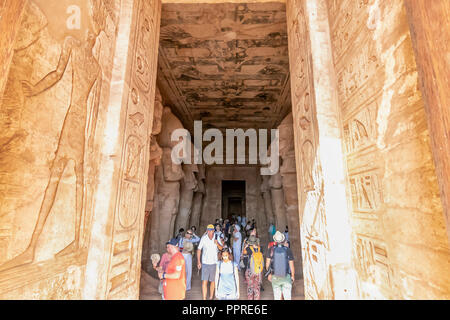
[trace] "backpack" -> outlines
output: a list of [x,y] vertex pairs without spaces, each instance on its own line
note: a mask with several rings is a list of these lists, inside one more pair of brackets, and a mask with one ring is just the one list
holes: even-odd
[[248,248],[252,251],[252,254],[250,258],[250,270],[251,274],[260,274],[263,270],[263,255],[261,252],[259,246],[258,249],[255,251],[252,246]]
[[273,264],[272,269],[273,267],[273,275],[279,277],[285,277],[288,273],[288,267],[289,269],[288,261],[287,248],[284,246],[277,245],[279,246],[274,247],[273,250],[272,262]]

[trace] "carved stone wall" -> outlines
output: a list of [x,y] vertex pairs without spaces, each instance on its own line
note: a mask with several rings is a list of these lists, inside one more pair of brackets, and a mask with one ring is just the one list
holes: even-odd
[[449,250],[445,224],[431,151],[423,99],[418,86],[418,75],[403,1],[350,1],[328,0],[328,6],[341,112],[346,162],[348,170],[348,188],[351,198],[354,260],[358,275],[361,298],[430,299],[450,297]]
[[345,190],[340,133],[338,120],[337,99],[333,95],[334,91],[332,57],[328,33],[328,20],[325,1],[319,0],[294,0],[287,2],[287,12],[291,81],[291,90],[299,209],[305,291],[305,298],[310,299],[318,299],[349,298],[355,295],[355,289],[350,262],[351,246]]
[[297,258],[295,261],[295,269],[297,274],[302,274],[301,246],[300,235],[300,215],[298,203],[297,173],[296,169],[294,131],[293,124],[293,116],[291,112],[281,123],[278,127],[280,139],[279,150],[281,161],[280,173],[282,180],[282,186],[284,195],[285,211],[287,223],[289,230],[289,240],[294,254]]
[[3,95],[8,78],[9,73],[9,69],[14,52],[14,43],[21,25],[22,17],[28,0],[19,0],[12,2],[0,1],[0,29],[2,33],[0,40],[0,100]]
[[[81,298],[90,233],[96,183],[97,163],[99,154],[98,133],[103,130],[104,112],[107,106],[117,24],[116,9],[111,1],[92,0],[74,1],[81,9],[82,28],[76,33],[70,32],[66,27],[64,0],[58,7],[43,1],[28,1],[22,19],[17,17],[20,26],[14,43],[14,53],[9,69],[8,80],[0,108],[1,134],[1,174],[0,183],[1,193],[0,226],[0,298],[60,299]],[[54,19],[55,14],[62,19]]]

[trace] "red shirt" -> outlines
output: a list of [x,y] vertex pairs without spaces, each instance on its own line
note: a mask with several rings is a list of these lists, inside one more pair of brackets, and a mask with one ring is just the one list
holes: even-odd
[[276,242],[274,241],[270,242],[269,241],[268,248],[269,249],[276,245]]
[[163,283],[164,293],[164,300],[182,300],[185,298],[186,288],[186,284],[185,261],[183,256],[179,251],[173,255],[168,265],[166,270],[166,274],[171,274],[176,272],[180,272],[180,275],[178,279],[165,279]]

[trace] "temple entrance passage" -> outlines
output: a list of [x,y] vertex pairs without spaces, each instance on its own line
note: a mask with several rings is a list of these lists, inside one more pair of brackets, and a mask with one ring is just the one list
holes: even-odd
[[[285,298],[313,300],[342,299],[450,299],[450,144],[448,140],[450,64],[446,44],[450,38],[450,1],[402,0],[339,1],[335,0],[16,0],[0,2],[0,196],[0,299],[164,299],[276,299]],[[71,13],[74,7],[81,17],[79,27]]]
[[246,216],[246,212],[245,191],[246,186],[245,181],[231,181],[224,180],[222,183],[222,218],[231,220],[231,216]]

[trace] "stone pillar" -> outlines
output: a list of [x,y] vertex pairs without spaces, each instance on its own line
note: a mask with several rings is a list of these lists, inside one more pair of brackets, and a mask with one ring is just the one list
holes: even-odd
[[163,148],[163,153],[162,164],[163,180],[158,185],[158,205],[160,206],[157,214],[159,214],[159,226],[158,230],[151,229],[154,231],[159,232],[159,252],[165,252],[165,243],[174,236],[174,232],[175,222],[178,211],[180,200],[180,182],[183,178],[184,174],[181,165],[174,164],[172,161],[171,156],[172,149],[168,148]]
[[352,251],[351,240],[351,231],[349,223],[349,211],[347,206],[343,157],[338,108],[337,92],[329,31],[326,2],[322,0],[287,0],[287,15],[294,130],[297,173],[298,197],[302,214],[301,234],[305,295],[306,299],[320,299],[347,298],[355,296],[355,282],[352,276],[351,255]]
[[[153,210],[155,190],[155,177],[156,167],[161,165],[162,151],[156,140],[156,135],[161,132],[161,122],[163,107],[161,95],[157,86],[155,97],[154,111],[150,149],[150,155],[148,175],[147,191],[145,213],[144,226],[145,226],[143,247],[142,252],[142,268],[148,272],[152,269],[152,264],[150,263],[151,249],[151,231],[152,225],[150,217]],[[152,226],[158,225],[157,223]]]
[[[280,172],[282,179],[282,183],[285,202],[287,223],[289,227],[289,238],[295,257],[301,257],[300,226],[300,219],[298,201],[297,178],[295,156],[295,149],[292,112],[282,121],[278,128],[280,141],[279,146],[279,153],[282,160],[282,164],[280,168]],[[301,259],[295,259],[296,275],[302,275],[302,266]]]
[[[4,76],[8,78],[1,101],[1,167],[2,203],[0,211],[0,277],[2,281],[0,296],[6,299],[74,299],[137,298],[143,225],[150,134],[152,121],[153,101],[156,66],[160,4],[156,1],[121,1],[121,8],[115,2],[99,0],[86,0],[49,2],[40,0],[27,1],[22,20],[19,13],[24,2],[19,1],[0,1],[2,36],[0,42],[1,92],[4,86]],[[68,3],[79,5],[82,23],[78,30],[68,30],[66,18]],[[4,45],[3,41],[14,44],[13,48]],[[149,41],[135,41],[139,37]],[[2,27],[7,22],[8,32]],[[141,73],[144,63],[146,72]]]
[[[184,176],[182,165],[173,163],[171,157],[172,149],[179,142],[171,140],[171,135],[174,130],[183,128],[179,119],[171,112],[170,108],[165,107],[163,111],[162,120],[162,128],[160,133],[157,137],[158,144],[163,148],[162,165],[162,173],[163,177],[156,181],[157,186],[154,203],[155,203],[153,215],[156,215],[152,221],[159,220],[159,224],[154,224],[151,230],[151,246],[156,252],[161,253],[165,251],[165,244],[174,234],[175,222],[178,211],[180,199],[180,182]],[[155,239],[159,245],[155,248],[153,245]]]
[[193,200],[192,211],[189,224],[189,228],[190,227],[195,225],[198,231],[200,221],[203,204],[203,200],[205,192],[205,167],[202,163],[202,165],[198,165],[198,169],[199,171],[197,177],[197,187],[195,191]]
[[275,174],[269,177],[269,186],[271,190],[272,210],[274,214],[275,218],[275,225],[277,230],[284,233],[286,225],[288,225],[286,216],[285,199],[282,184],[282,178],[279,171]]
[[176,234],[181,227],[185,230],[190,226],[188,226],[192,210],[193,200],[194,196],[194,192],[197,188],[198,185],[197,180],[195,175],[198,171],[197,165],[193,164],[182,164],[184,176],[181,181],[180,200],[179,206],[174,232]]
[[[421,59],[415,59],[413,42],[411,36],[427,33],[427,41],[432,42],[433,51],[446,46],[447,33],[437,30],[448,30],[441,25],[435,29],[440,35],[429,33],[427,23],[410,33],[407,10],[408,4],[418,4],[417,1],[394,0],[390,1],[347,2],[328,1],[328,7],[334,58],[337,77],[344,145],[345,164],[348,172],[348,199],[352,209],[351,220],[353,235],[353,253],[360,298],[365,299],[440,299],[448,297],[450,276],[446,271],[449,265],[448,254],[449,250],[448,237],[433,157],[429,132],[440,127],[436,122],[427,127],[427,109],[422,98],[430,92],[420,92],[420,69]],[[438,23],[440,14],[444,15],[449,1],[430,2],[423,3],[411,22],[420,23],[423,16],[433,16],[439,12],[433,22]],[[436,80],[436,91],[441,84],[437,79],[442,79],[441,69],[445,71],[443,53],[433,53],[435,61],[439,66],[436,74],[435,65],[425,66],[426,72],[431,72]],[[441,121],[445,116],[439,112],[439,106],[433,102],[436,113],[428,114]],[[445,144],[440,144],[438,148],[446,149]]]
[[120,6],[117,39],[115,47],[114,65],[111,82],[109,102],[106,112],[103,139],[100,143],[101,155],[97,177],[98,183],[93,219],[93,224],[86,269],[85,285],[82,297],[88,299],[137,299],[139,295],[139,286],[141,263],[142,238],[144,233],[144,215],[149,162],[150,137],[152,130],[154,104],[161,3],[157,0],[142,0],[136,1],[122,0]]
[[450,68],[449,46],[450,38],[450,22],[448,18],[450,14],[450,3],[446,1],[404,0],[405,4],[418,71],[422,93],[424,100],[434,159],[446,221],[448,238],[450,242],[450,118],[450,76],[449,72]]
[[267,223],[269,224],[271,223],[275,225],[275,219],[272,208],[271,190],[269,186],[269,182],[270,176],[262,176],[261,189],[261,193],[263,198],[264,204],[264,209],[266,217]]

